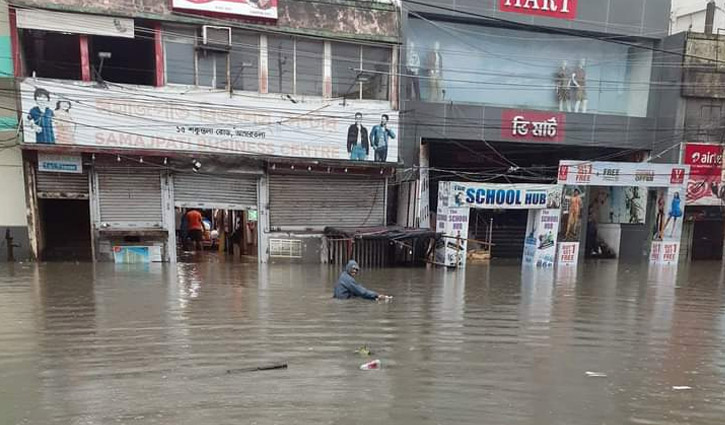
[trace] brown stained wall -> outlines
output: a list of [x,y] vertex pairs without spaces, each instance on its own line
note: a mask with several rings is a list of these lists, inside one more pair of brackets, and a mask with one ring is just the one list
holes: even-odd
[[687,39],[686,52],[688,56],[684,58],[683,71],[684,71],[682,95],[686,97],[694,97],[716,99],[725,99],[725,36],[690,33]]
[[[306,1],[302,0],[279,0],[279,18],[277,22],[263,22],[251,20],[241,20],[224,17],[225,20],[270,27],[280,30],[323,36],[359,38],[384,41],[397,41],[399,37],[399,11],[391,5],[369,1],[329,0]],[[92,13],[176,21],[187,21],[196,19],[194,15],[187,13],[172,13],[170,9],[170,0],[17,0],[12,3],[20,7],[35,7],[73,12]]]

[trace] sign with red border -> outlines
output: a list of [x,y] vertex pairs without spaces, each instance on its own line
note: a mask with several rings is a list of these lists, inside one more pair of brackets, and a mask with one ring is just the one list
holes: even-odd
[[218,14],[231,16],[248,17],[268,19],[278,19],[278,0],[171,0],[172,9],[186,12],[213,15]]
[[499,10],[505,12],[509,12],[529,15],[542,16],[561,19],[572,20],[576,18],[577,12],[578,0],[499,0]]

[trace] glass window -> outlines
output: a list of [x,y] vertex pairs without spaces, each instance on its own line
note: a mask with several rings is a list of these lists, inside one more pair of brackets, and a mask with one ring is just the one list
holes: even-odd
[[[586,113],[636,116],[646,116],[649,97],[652,62],[652,51],[589,38],[456,23],[438,22],[434,25],[420,19],[412,19],[409,26],[410,32],[408,47],[420,60],[420,78],[405,85],[419,87],[422,100],[467,102],[490,104],[504,107],[567,111]],[[653,46],[649,41],[642,45]]]
[[324,43],[320,41],[297,39],[296,42],[296,94],[301,95],[318,96],[322,96]]
[[268,91],[271,93],[281,93],[294,94],[294,39],[290,37],[278,36],[268,36]]
[[258,91],[259,81],[259,34],[240,31],[234,31],[232,35],[233,46],[229,57],[230,61],[232,85],[235,90],[254,91]]
[[347,43],[332,43],[332,96],[338,98],[358,99],[360,95],[360,82],[362,79],[361,64],[361,46]]
[[385,48],[363,46],[363,65],[362,67],[365,72],[363,83],[363,91],[362,95],[363,99],[388,100],[391,56],[391,49]]
[[196,36],[196,32],[194,28],[177,27],[164,27],[164,50],[166,81],[167,83],[176,84],[195,85],[195,69],[194,65],[195,51],[194,45]]

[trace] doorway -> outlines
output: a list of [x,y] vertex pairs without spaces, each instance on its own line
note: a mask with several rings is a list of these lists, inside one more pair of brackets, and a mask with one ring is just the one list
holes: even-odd
[[[178,258],[182,261],[198,261],[198,256],[194,254],[206,254],[210,256],[237,258],[244,256],[257,256],[257,210],[250,209],[242,210],[231,210],[212,208],[207,209],[182,207],[176,206],[175,213]],[[194,239],[195,235],[189,229],[189,211],[198,211],[202,216],[201,247],[200,251]]]
[[42,241],[40,257],[44,261],[92,261],[90,211],[89,200],[50,199],[39,199],[39,213],[41,221]]
[[723,256],[723,221],[707,221],[696,221],[694,224],[692,248],[692,260],[721,260]]

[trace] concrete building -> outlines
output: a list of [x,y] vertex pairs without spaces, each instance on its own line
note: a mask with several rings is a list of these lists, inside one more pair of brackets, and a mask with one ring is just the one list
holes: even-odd
[[717,34],[721,31],[725,30],[725,1],[721,0],[672,0],[670,24],[670,34],[675,34],[688,31],[699,33],[712,33]]
[[399,11],[392,3],[327,0],[321,2],[261,0],[254,2],[143,1],[19,0],[9,7],[13,55],[25,132],[23,141],[32,251],[41,259],[84,259],[126,261],[176,261],[184,238],[183,217],[187,209],[201,210],[207,222],[204,243],[216,246],[234,243],[263,262],[280,258],[319,262],[338,261],[323,229],[329,226],[353,228],[387,225],[388,180],[398,165],[398,81],[396,73],[399,38]]
[[[9,10],[6,2],[2,1],[0,5],[0,89],[3,93],[0,97],[0,181],[4,182],[0,188],[0,197],[4,206],[0,210],[0,261],[9,260],[11,256],[16,260],[23,260],[31,257],[26,214],[26,203],[23,179],[23,163],[17,135],[18,130],[17,107],[15,92],[15,81],[13,77],[13,63],[11,57],[11,41],[9,21]],[[8,245],[13,245],[11,255],[8,251]]]
[[[602,1],[598,0],[492,1],[443,3],[424,0],[406,1],[403,15],[404,51],[400,69],[404,75],[400,109],[406,111],[401,133],[401,157],[406,167],[414,168],[399,191],[399,223],[434,228],[438,182],[464,179],[503,183],[555,183],[560,159],[635,162],[651,159],[661,162],[678,162],[678,145],[672,149],[671,134],[658,130],[668,128],[678,112],[665,103],[679,96],[679,83],[667,87],[671,63],[679,68],[681,57],[662,52],[669,29],[669,0]],[[586,225],[596,218],[587,212],[600,210],[598,239],[605,239],[614,256],[636,258],[645,255],[652,235],[648,225],[654,218],[655,195],[650,193],[646,208],[627,220],[607,213],[592,201],[609,197],[584,188],[590,208],[584,208],[584,226],[579,237],[582,256],[589,254]],[[521,257],[526,225],[526,211],[473,211],[469,225],[470,239],[485,240],[491,222],[495,257]],[[547,124],[547,131],[533,131],[531,125]]]

